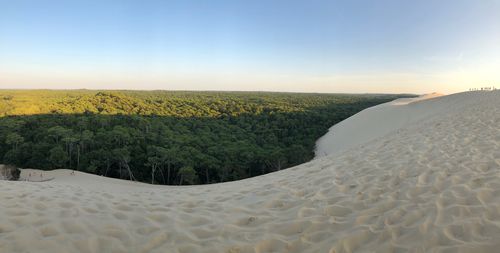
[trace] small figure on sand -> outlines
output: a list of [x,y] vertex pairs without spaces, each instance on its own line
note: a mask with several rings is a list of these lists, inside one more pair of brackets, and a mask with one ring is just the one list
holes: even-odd
[[75,175],[75,170],[71,170],[73,171],[69,174],[71,175]]

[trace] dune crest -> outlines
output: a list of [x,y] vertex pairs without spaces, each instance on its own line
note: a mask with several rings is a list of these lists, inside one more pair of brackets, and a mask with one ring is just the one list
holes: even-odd
[[[179,187],[156,186],[100,177],[77,172],[73,175],[67,170],[44,172],[43,177],[55,178],[47,182],[20,182],[0,181],[0,252],[262,252],[498,252],[500,233],[500,122],[500,91],[470,92],[438,97],[397,106],[387,104],[371,108],[339,124],[351,129],[353,143],[337,138],[350,147],[323,149],[329,155],[321,156],[310,162],[282,171],[240,181],[211,185]],[[23,170],[21,177],[36,176],[39,171]],[[343,133],[343,128],[333,126],[335,139]],[[324,148],[333,140],[324,138],[318,144]],[[372,129],[366,136],[359,129]],[[396,127],[383,131],[386,124]]]

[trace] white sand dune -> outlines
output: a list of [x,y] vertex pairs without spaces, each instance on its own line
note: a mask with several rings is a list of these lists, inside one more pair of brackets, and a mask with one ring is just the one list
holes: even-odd
[[[267,252],[497,252],[500,248],[500,91],[463,93],[402,105],[403,112],[389,106],[385,106],[390,113],[384,113],[381,106],[363,112],[365,120],[354,117],[340,124],[352,128],[351,119],[366,123],[365,130],[374,127],[374,134],[367,139],[352,136],[356,143],[343,142],[353,148],[324,149],[331,154],[287,170],[241,181],[213,185],[182,187],[155,186],[100,177],[77,172],[73,177],[68,170],[44,171],[43,178],[55,178],[47,182],[20,182],[0,181],[0,252]],[[386,132],[379,124],[381,115],[398,126]],[[395,120],[389,115],[411,113],[411,120]],[[37,171],[24,170],[21,176],[37,177]],[[339,127],[334,130],[350,132]],[[379,116],[370,115],[372,111]]]
[[[402,98],[376,106],[368,108],[335,125],[330,128],[328,133],[319,139],[316,144],[316,157],[320,157],[340,153],[373,140],[384,136],[399,129],[410,125],[420,120],[428,118],[434,115],[439,115],[449,108],[443,105],[437,106],[427,100],[425,104],[417,102],[438,97],[443,95],[436,93],[432,93],[413,98]],[[459,100],[459,97],[453,97],[454,99]],[[463,103],[462,106],[467,106]]]

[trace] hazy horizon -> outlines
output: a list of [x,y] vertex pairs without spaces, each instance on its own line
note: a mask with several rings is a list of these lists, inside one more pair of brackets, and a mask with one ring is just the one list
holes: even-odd
[[210,90],[188,89],[128,89],[109,89],[105,88],[101,89],[97,88],[96,89],[90,88],[0,88],[0,90],[9,91],[38,91],[36,90],[45,91],[108,91],[137,91],[152,92],[156,91],[169,92],[226,92],[230,93],[233,92],[264,93],[292,93],[319,94],[361,94],[371,94],[375,95],[380,94],[396,95],[400,94],[404,95],[406,94],[411,95],[428,94],[430,93],[410,93],[406,92],[398,93],[391,93],[369,92],[326,92],[304,91],[279,91],[257,90],[220,90],[214,89]]
[[62,89],[259,91],[325,93],[453,93],[467,90],[472,87],[500,86],[500,14],[500,0],[472,1],[398,1],[392,0],[374,1],[192,1],[105,1],[0,1],[0,89]]

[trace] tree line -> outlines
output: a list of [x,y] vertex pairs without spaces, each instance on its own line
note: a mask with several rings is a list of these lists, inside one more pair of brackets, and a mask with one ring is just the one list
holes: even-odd
[[7,91],[0,94],[3,99],[3,115],[0,119],[0,162],[26,168],[47,169],[66,168],[112,177],[161,184],[175,185],[212,183],[236,180],[272,172],[300,164],[313,158],[316,139],[325,133],[330,126],[368,107],[400,97],[395,95],[362,95],[220,92],[198,92],[80,91],[69,92],[31,91]]

